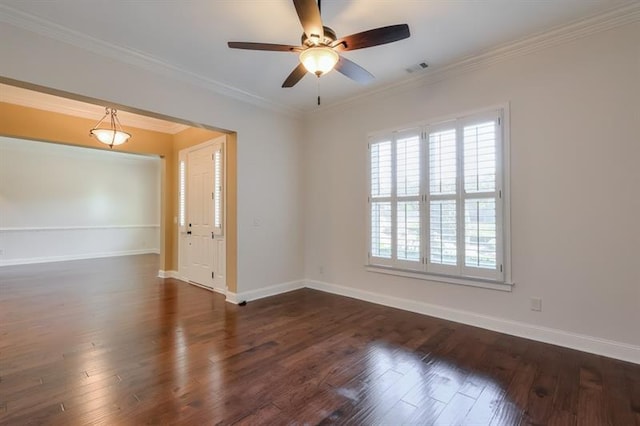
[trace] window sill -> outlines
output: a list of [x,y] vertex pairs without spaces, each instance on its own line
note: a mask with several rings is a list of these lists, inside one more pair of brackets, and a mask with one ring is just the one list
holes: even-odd
[[365,265],[365,269],[370,272],[392,275],[431,281],[476,287],[502,291],[511,292],[514,282],[502,282],[478,278],[468,277],[455,277],[423,272],[399,269],[375,265]]

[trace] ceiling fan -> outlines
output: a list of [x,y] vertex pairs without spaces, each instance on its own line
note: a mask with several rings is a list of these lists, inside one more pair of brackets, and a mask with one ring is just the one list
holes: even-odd
[[300,63],[286,79],[282,85],[283,88],[293,87],[309,72],[319,77],[334,69],[361,84],[367,84],[374,80],[374,76],[362,67],[340,55],[341,52],[376,46],[402,40],[410,36],[409,28],[407,24],[394,25],[373,29],[339,38],[331,28],[324,26],[321,17],[321,0],[293,0],[296,11],[304,31],[301,41],[302,46],[249,42],[228,42],[229,48],[252,50],[290,52],[299,54]]

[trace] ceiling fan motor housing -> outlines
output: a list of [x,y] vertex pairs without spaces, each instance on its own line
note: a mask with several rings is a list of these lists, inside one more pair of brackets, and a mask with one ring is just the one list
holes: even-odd
[[308,47],[321,46],[329,46],[337,39],[336,34],[330,27],[323,26],[324,34],[324,38],[320,39],[319,35],[313,35],[309,37],[303,32],[301,39],[301,44]]

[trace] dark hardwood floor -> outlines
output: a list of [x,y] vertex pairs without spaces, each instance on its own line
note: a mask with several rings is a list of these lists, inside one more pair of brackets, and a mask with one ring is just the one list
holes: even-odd
[[157,255],[139,256],[0,268],[0,424],[239,424],[248,425],[307,424],[544,425],[640,425],[640,366],[311,290],[301,290],[237,306],[225,302],[224,297],[178,281],[157,279]]

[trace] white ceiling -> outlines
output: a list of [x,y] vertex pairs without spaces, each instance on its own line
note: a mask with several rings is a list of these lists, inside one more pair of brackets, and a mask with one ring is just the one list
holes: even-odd
[[[39,25],[49,25],[55,32],[105,43],[164,63],[202,79],[243,92],[271,104],[294,110],[309,110],[314,108],[318,89],[315,76],[308,75],[294,88],[282,89],[281,84],[298,62],[297,55],[289,53],[234,50],[227,47],[226,41],[249,41],[291,44],[299,44],[302,30],[291,0],[196,0],[184,1],[68,0],[64,1],[0,0],[0,13],[19,13],[22,20],[31,19]],[[324,0],[321,5],[324,24],[334,29],[339,37],[377,27],[408,22],[411,32],[411,38],[391,44],[345,53],[343,55],[369,70],[378,79],[371,85],[363,87],[336,72],[330,72],[319,81],[323,104],[327,105],[414,77],[405,70],[423,60],[429,64],[428,73],[472,55],[478,54],[489,49],[628,4],[630,0]]]

